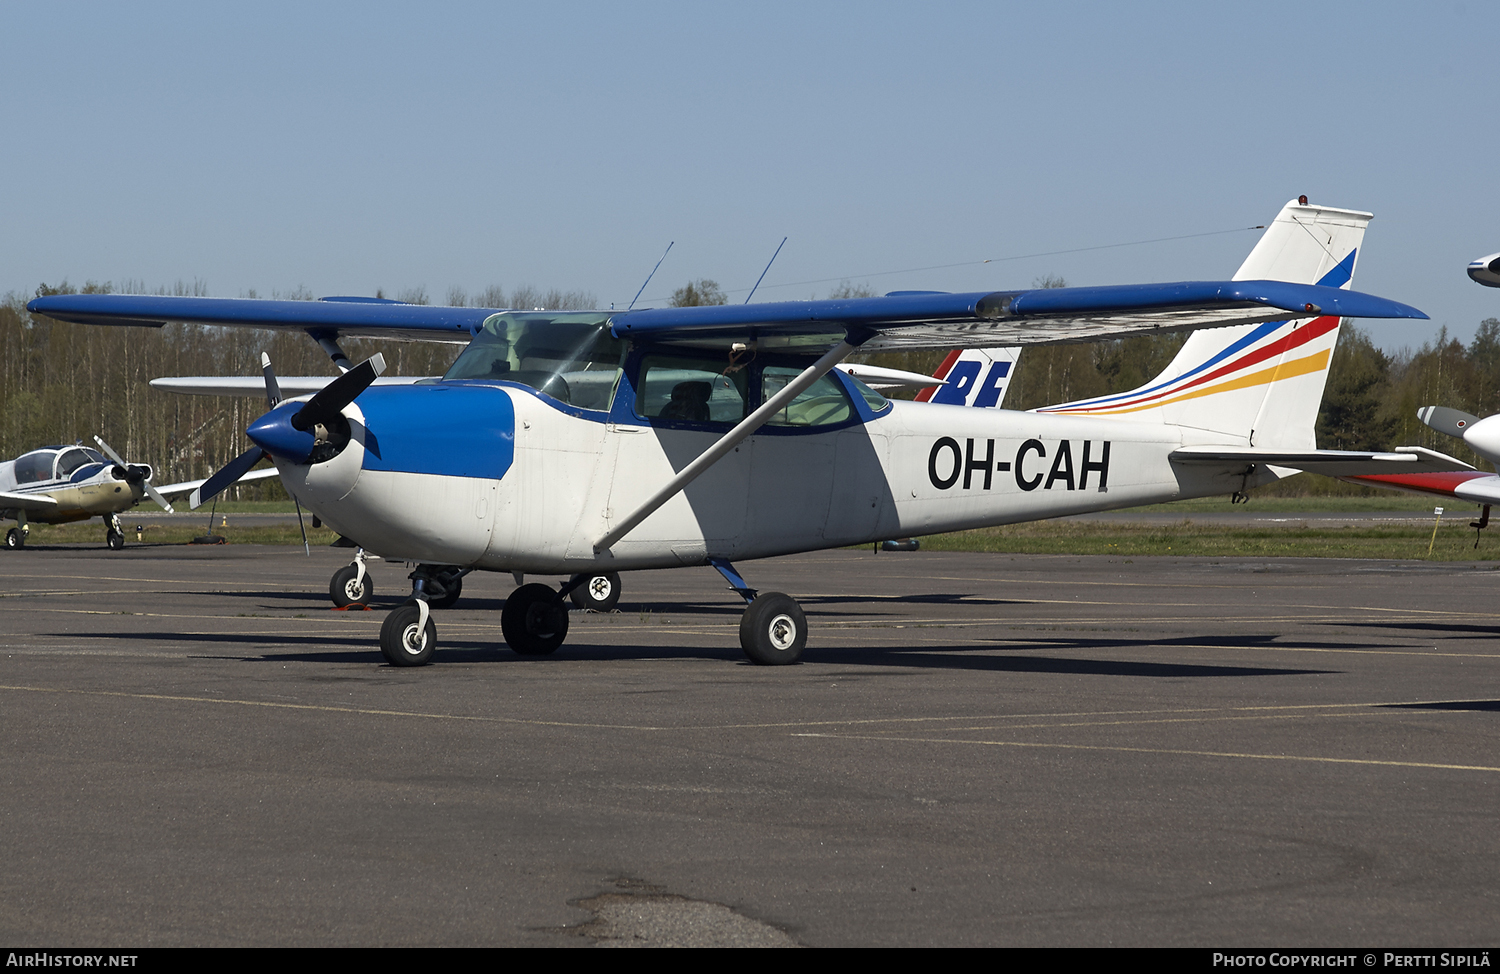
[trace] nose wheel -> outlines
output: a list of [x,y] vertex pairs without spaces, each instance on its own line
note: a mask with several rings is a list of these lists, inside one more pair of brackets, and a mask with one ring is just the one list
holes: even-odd
[[121,550],[125,545],[125,536],[117,513],[106,520],[107,527],[106,540],[107,547],[111,550]]
[[383,657],[393,666],[418,666],[428,664],[436,647],[436,631],[426,601],[415,599],[399,606],[387,615],[382,626],[380,636],[380,646]]

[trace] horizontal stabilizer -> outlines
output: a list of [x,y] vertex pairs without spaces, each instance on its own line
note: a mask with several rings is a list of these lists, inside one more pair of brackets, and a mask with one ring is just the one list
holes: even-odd
[[926,374],[862,364],[849,364],[845,363],[835,367],[875,389],[898,388],[904,387],[921,388],[944,385],[945,381]]
[[1420,447],[1401,447],[1392,452],[1383,453],[1321,450],[1301,451],[1215,446],[1187,446],[1172,452],[1169,460],[1178,464],[1242,467],[1252,464],[1277,466],[1334,477],[1351,477],[1387,474],[1424,473],[1475,470],[1472,466],[1458,459]]
[[[161,486],[156,489],[164,495],[169,496],[188,495],[199,488],[208,481],[204,479]],[[241,484],[279,476],[279,472],[274,466],[250,471],[235,482]]]
[[[265,379],[260,376],[201,377],[160,377],[149,382],[152,388],[171,393],[187,395],[264,398],[266,391]],[[278,389],[282,398],[293,398],[317,393],[339,376],[276,376]],[[433,381],[438,377],[388,376],[375,379],[374,386],[409,385],[422,381]]]

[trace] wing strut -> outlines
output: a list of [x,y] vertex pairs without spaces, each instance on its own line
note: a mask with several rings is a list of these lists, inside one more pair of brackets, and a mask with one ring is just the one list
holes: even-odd
[[764,424],[857,349],[870,334],[850,335],[810,366],[696,458],[638,508],[594,544],[595,552],[607,550]]

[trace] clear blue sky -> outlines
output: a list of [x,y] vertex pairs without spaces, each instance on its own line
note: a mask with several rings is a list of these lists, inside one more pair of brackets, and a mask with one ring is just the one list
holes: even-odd
[[1354,285],[1428,311],[1432,324],[1364,324],[1384,348],[1421,345],[1443,325],[1466,340],[1482,318],[1500,316],[1500,293],[1467,280],[1467,261],[1500,250],[1493,7],[1472,3],[1094,4],[261,4],[6,4],[0,7],[0,130],[5,133],[0,289],[29,293],[41,282],[136,279],[152,286],[199,278],[219,296],[305,287],[320,295],[422,287],[439,300],[451,285],[589,289],[604,303],[627,304],[669,240],[677,244],[644,298],[660,300],[689,278],[710,277],[743,296],[784,234],[791,237],[755,300],[819,297],[843,277],[878,287],[965,290],[1024,286],[1051,273],[1080,285],[1229,277],[1254,241],[1254,232],[881,276],[870,274],[1246,227],[1266,222],[1292,196],[1376,212]]

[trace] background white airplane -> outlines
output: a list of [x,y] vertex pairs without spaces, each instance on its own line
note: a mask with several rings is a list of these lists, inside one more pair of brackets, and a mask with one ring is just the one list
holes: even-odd
[[[382,653],[395,666],[427,663],[438,641],[428,600],[449,590],[436,568],[572,576],[563,585],[524,584],[507,598],[500,622],[507,644],[521,654],[553,653],[567,637],[566,597],[591,576],[630,569],[712,565],[748,603],[740,625],[741,648],[757,664],[795,663],[806,645],[807,621],[794,598],[752,590],[733,565],[738,560],[1242,490],[1301,469],[1335,475],[1462,469],[1453,459],[1421,449],[1381,454],[1317,451],[1312,429],[1342,317],[1424,318],[1408,306],[1348,290],[1370,213],[1309,205],[1304,198],[1282,208],[1233,280],[958,294],[910,293],[874,298],[613,312],[502,312],[351,302],[293,302],[107,295],[54,295],[30,301],[31,312],[86,323],[154,325],[168,320],[302,330],[333,347],[342,334],[472,341],[441,382],[372,388],[384,364],[378,357],[344,373],[305,401],[282,401],[247,429],[254,446],[202,486],[205,498],[269,455],[290,491],[328,524],[369,551],[418,563],[412,599],[388,614],[380,636]],[[1136,391],[1027,412],[890,400],[834,367],[859,349],[1006,347],[1198,328],[1163,374]]]
[[[1446,472],[1382,474],[1344,478],[1355,483],[1454,498],[1484,505],[1480,520],[1470,525],[1481,530],[1489,525],[1490,506],[1500,502],[1500,476],[1469,468]],[[1432,429],[1460,439],[1475,452],[1493,465],[1500,465],[1500,414],[1482,418],[1456,409],[1439,406],[1424,406],[1418,410],[1418,418]],[[1487,287],[1500,287],[1500,254],[1493,254],[1471,262],[1466,269],[1471,279]]]
[[[0,461],[0,517],[19,522],[5,535],[5,548],[23,548],[29,534],[31,521],[50,524],[73,522],[99,516],[106,522],[106,545],[113,550],[123,549],[125,538],[118,516],[149,497],[168,512],[174,511],[167,497],[190,494],[206,481],[200,480],[156,487],[151,484],[152,471],[149,465],[127,463],[98,436],[94,437],[102,453],[80,445],[44,447],[24,454],[14,460]],[[247,472],[239,481],[253,481],[279,475],[273,468]]]

